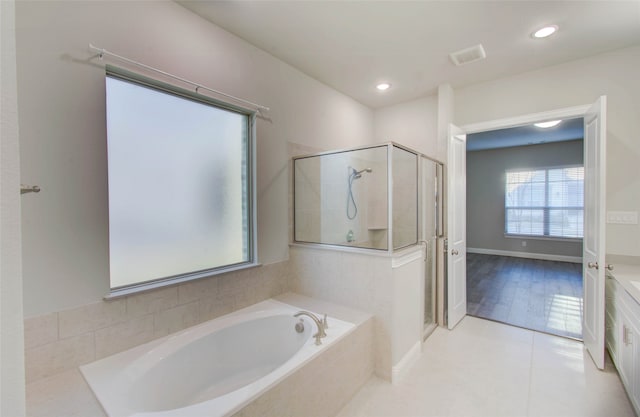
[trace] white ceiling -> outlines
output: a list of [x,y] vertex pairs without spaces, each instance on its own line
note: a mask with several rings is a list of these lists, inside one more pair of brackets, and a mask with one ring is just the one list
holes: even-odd
[[[624,1],[327,1],[207,1],[177,0],[180,4],[324,83],[373,108],[387,106],[434,93],[440,84],[450,83],[454,88],[515,74],[640,43],[640,0]],[[487,54],[487,59],[459,67],[453,66],[447,54],[482,43]],[[557,24],[560,29],[554,36],[544,40],[533,39],[530,35],[534,30],[546,24]],[[373,87],[382,81],[391,82],[392,88],[383,93]]]
[[532,124],[528,125],[483,132],[467,135],[467,151],[477,151],[509,147],[532,145],[555,142],[575,140],[584,138],[583,118],[578,118],[561,121],[557,126],[549,128],[539,128]]

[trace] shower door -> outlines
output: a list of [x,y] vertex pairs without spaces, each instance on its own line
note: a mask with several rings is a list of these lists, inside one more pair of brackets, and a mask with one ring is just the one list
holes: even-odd
[[442,165],[422,155],[420,163],[421,173],[420,189],[421,193],[420,203],[421,240],[426,247],[424,287],[424,335],[425,339],[436,327],[436,258],[436,242],[441,233],[442,209],[440,196],[442,172]]

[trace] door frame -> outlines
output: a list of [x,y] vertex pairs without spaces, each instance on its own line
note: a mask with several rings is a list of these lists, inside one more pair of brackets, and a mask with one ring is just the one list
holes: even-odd
[[516,116],[512,117],[464,125],[459,127],[467,134],[470,134],[494,130],[516,127],[549,120],[584,117],[592,104],[584,105],[558,109],[542,112]]
[[[460,130],[467,135],[470,134],[522,126],[544,121],[575,118],[581,117],[584,118],[593,104],[591,104],[562,108],[541,112],[514,116],[510,117],[463,125],[459,125]],[[445,271],[446,291],[451,287],[449,274]],[[447,168],[447,176],[451,174]],[[448,298],[445,292],[444,299]],[[451,140],[447,135],[447,141]],[[446,327],[449,323],[443,323]],[[449,232],[447,229],[447,236]]]

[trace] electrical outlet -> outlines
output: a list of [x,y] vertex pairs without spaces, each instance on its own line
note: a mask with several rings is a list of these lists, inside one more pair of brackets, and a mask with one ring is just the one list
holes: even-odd
[[638,211],[607,211],[607,223],[612,224],[626,224],[633,225],[638,224]]

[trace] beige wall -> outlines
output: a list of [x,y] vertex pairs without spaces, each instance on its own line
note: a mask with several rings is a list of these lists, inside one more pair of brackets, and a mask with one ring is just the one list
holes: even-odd
[[20,215],[20,178],[16,76],[15,23],[15,1],[0,1],[1,54],[0,79],[1,102],[0,109],[0,165],[1,169],[0,182],[0,275],[0,366],[2,370],[0,378],[0,416],[25,416],[25,396],[24,347],[22,309],[23,304],[22,295]]
[[377,142],[387,142],[392,141],[411,148],[435,159],[440,159],[443,155],[439,154],[437,135],[438,97],[434,95],[396,105],[377,109],[374,113],[374,136]]
[[258,250],[261,262],[267,264],[288,259],[288,141],[328,149],[364,145],[373,141],[373,112],[366,107],[318,82],[172,2],[160,1],[94,2],[22,1],[16,7],[19,122],[21,127],[21,176],[24,183],[41,185],[42,193],[23,200],[24,278],[25,317],[79,306],[100,300],[109,289],[106,134],[105,125],[104,61],[90,60],[89,43],[220,90],[271,107],[267,120],[259,120],[257,130],[258,152]]
[[[578,165],[583,163],[583,140],[478,151],[467,153],[467,247],[472,248],[516,252],[521,252],[578,257],[582,257],[582,242],[568,241],[504,238],[505,221],[504,211],[505,191],[505,170],[543,168],[566,165]],[[522,246],[522,241],[526,241],[526,247]]]
[[[608,100],[607,119],[607,210],[640,211],[640,172],[637,165],[640,160],[640,142],[637,137],[640,130],[640,78],[637,74],[640,67],[640,45],[513,76],[457,89],[455,93],[455,123],[462,125],[592,103],[601,95],[606,95]],[[640,256],[640,225],[614,225],[608,224],[606,230],[607,253],[630,256]]]

